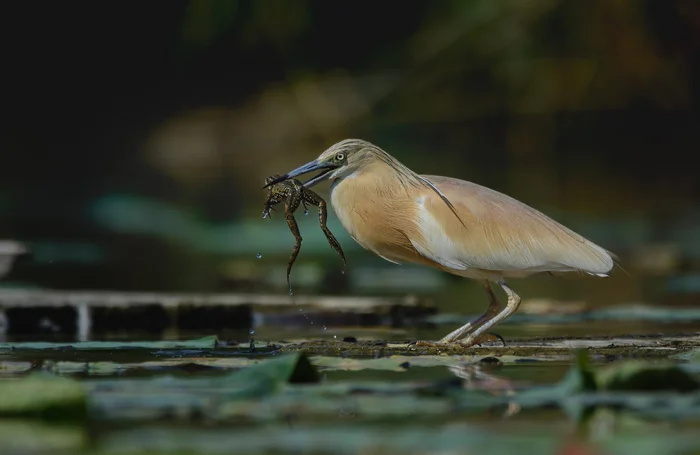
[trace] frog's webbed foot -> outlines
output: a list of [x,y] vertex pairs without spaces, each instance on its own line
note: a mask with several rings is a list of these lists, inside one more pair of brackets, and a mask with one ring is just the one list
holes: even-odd
[[328,241],[332,248],[336,250],[343,261],[343,265],[347,265],[345,256],[341,246],[337,240],[328,228],[322,225],[322,229]]

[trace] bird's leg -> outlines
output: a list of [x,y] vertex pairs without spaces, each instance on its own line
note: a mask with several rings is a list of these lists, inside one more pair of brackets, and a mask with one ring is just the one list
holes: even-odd
[[501,305],[494,293],[490,283],[486,280],[480,281],[489,296],[489,305],[486,311],[478,318],[474,322],[471,321],[447,335],[438,342],[442,344],[454,342],[466,333],[476,327],[478,327],[495,317],[501,312]]
[[332,248],[336,250],[342,259],[345,266],[346,264],[346,260],[342,249],[338,241],[327,227],[327,206],[325,201],[319,200],[318,202],[320,226]]
[[460,341],[458,342],[466,347],[472,346],[478,343],[479,339],[485,332],[517,311],[521,301],[521,298],[502,280],[498,283],[508,296],[508,302],[505,308],[495,316],[490,319],[475,330],[466,338]]

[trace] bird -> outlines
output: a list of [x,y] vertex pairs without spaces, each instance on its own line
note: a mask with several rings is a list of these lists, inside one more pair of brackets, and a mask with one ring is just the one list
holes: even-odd
[[[495,326],[516,312],[522,299],[510,286],[510,279],[523,278],[539,273],[557,274],[570,272],[601,277],[609,277],[617,259],[613,253],[587,239],[537,210],[505,194],[475,183],[447,176],[417,174],[381,148],[363,139],[344,139],[330,146],[314,160],[268,182],[264,187],[311,172],[322,171],[304,183],[305,187],[312,187],[327,179],[331,180],[330,194],[331,204],[342,226],[361,247],[394,264],[419,264],[458,276],[478,281],[483,286],[489,301],[486,311],[474,320],[466,323],[443,337],[436,344],[458,344],[464,347],[473,346]],[[504,291],[507,298],[505,306],[496,298],[493,283]]]

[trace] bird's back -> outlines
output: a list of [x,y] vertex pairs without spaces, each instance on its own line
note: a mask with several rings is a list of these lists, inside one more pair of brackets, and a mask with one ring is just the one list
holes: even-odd
[[474,278],[496,280],[502,277],[520,277],[539,272],[568,272],[575,271],[604,276],[613,268],[613,259],[608,252],[536,210],[506,195],[474,183],[448,177],[427,175],[423,176],[443,194],[445,201],[429,184],[413,185],[400,180],[394,170],[384,163],[376,162],[349,176],[338,180],[332,185],[331,202],[343,226],[359,244],[387,260],[398,263],[410,262],[433,266],[457,275]]
[[455,271],[464,270],[464,275],[473,275],[477,270],[498,272],[500,276],[523,276],[536,272],[560,272],[577,271],[604,276],[612,269],[614,262],[609,252],[531,207],[504,194],[471,182],[443,176],[423,175],[440,190],[453,205],[461,222],[439,196],[434,192],[426,191],[418,202],[417,220],[423,238],[412,242],[420,253]]

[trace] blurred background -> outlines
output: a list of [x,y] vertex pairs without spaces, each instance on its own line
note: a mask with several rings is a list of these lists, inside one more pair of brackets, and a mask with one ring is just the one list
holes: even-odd
[[[697,156],[700,146],[700,3],[694,0],[589,0],[407,1],[399,2],[280,0],[172,0],[141,2],[8,2],[1,5],[3,120],[0,124],[0,239],[19,242],[28,249],[0,284],[5,287],[221,292],[286,292],[285,267],[295,241],[278,209],[271,219],[261,219],[264,177],[305,164],[338,140],[354,136],[373,142],[419,173],[447,175],[473,181],[510,195],[542,211],[619,255],[621,267],[611,279],[564,280],[545,276],[513,284],[524,297],[584,301],[599,305],[623,302],[693,303],[700,289],[700,222]],[[349,257],[346,273],[318,227],[315,208],[308,217],[298,213],[304,243],[291,277],[297,292],[341,294],[419,293],[455,310],[470,302],[482,310],[486,299],[479,285],[427,269],[389,264],[358,247],[331,213],[329,225]],[[316,188],[327,199],[328,184]]]

